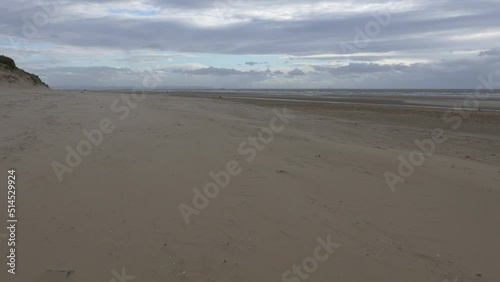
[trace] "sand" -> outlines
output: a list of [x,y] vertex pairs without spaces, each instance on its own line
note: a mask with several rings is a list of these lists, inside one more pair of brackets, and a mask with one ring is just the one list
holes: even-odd
[[43,84],[43,82],[39,83],[38,82],[34,82],[29,73],[27,73],[21,69],[11,70],[5,64],[0,64],[0,89],[16,89],[31,90],[35,89],[46,90],[48,89],[47,85]]
[[[293,273],[293,265],[300,265],[308,281],[500,281],[500,227],[498,219],[500,212],[500,113],[474,112],[456,129],[442,119],[443,110],[360,105],[324,105],[275,101],[252,101],[157,95],[149,95],[141,102],[123,102],[119,93],[0,89],[0,167],[7,182],[7,169],[16,168],[18,198],[17,267],[15,276],[8,274],[5,262],[0,268],[0,281],[121,281],[116,277],[126,273],[124,281],[303,281]],[[403,183],[398,183],[392,192],[383,175],[388,171],[397,173],[401,155],[405,159],[418,148],[414,141],[431,140],[435,128],[441,128],[447,137]],[[182,203],[193,207],[194,188],[201,189],[213,180],[209,174],[227,170],[228,164],[238,162],[239,174],[230,177],[230,183],[186,224],[178,207]],[[66,166],[67,145],[73,150],[87,137],[81,132],[98,129],[115,130],[103,134],[102,141],[69,172],[64,173],[60,182],[53,168],[54,161]],[[272,120],[277,130],[267,144],[261,143],[251,162],[248,137],[257,136],[262,129],[268,133]],[[338,245],[328,250],[317,249],[327,239]],[[2,208],[6,203],[6,188],[4,184],[0,198]],[[2,254],[7,253],[6,239],[0,237]],[[3,207],[0,217],[3,226],[7,215]],[[316,250],[320,250],[322,261],[314,259]],[[288,108],[288,120],[282,116],[284,107]]]

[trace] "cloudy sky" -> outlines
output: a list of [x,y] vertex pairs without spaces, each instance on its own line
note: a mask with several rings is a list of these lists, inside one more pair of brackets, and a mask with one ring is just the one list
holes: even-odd
[[144,76],[151,72],[161,76],[161,85],[165,87],[288,88],[474,88],[479,84],[478,76],[500,75],[500,0],[415,0],[393,1],[365,0],[218,0],[146,0],[142,1],[120,0],[48,0],[38,1],[16,0],[0,0],[0,53],[14,58],[20,67],[40,75],[53,88],[139,87]]

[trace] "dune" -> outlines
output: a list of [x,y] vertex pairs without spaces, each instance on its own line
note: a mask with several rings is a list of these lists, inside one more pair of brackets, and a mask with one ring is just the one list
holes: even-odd
[[6,56],[0,55],[0,88],[28,89],[35,88],[49,88],[49,86],[40,79],[37,75],[27,72],[22,69],[18,68],[14,60]]

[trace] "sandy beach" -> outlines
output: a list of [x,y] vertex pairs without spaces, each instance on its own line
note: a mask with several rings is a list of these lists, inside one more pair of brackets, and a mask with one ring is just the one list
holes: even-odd
[[[17,274],[13,277],[5,271],[7,259],[3,255],[0,280],[52,282],[125,281],[294,281],[421,281],[432,282],[455,281],[500,281],[500,224],[500,113],[492,111],[451,113],[443,119],[446,109],[412,108],[365,104],[338,104],[232,99],[218,95],[208,98],[180,93],[173,95],[152,94],[132,96],[128,94],[82,91],[16,90],[1,88],[0,93],[0,165],[6,182],[8,169],[16,169],[17,229]],[[3,227],[6,221],[7,188],[5,184],[0,197],[2,210],[0,217]],[[8,254],[6,229],[2,228],[0,235],[2,255]],[[491,102],[486,108],[494,109],[498,102]],[[385,178],[391,174],[392,186]]]

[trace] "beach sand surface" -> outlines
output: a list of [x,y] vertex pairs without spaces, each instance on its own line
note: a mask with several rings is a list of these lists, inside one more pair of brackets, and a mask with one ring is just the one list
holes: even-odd
[[[2,259],[0,281],[118,281],[116,273],[126,273],[128,281],[281,281],[284,273],[313,255],[320,238],[340,244],[323,262],[305,267],[318,268],[308,274],[308,281],[473,281],[500,281],[500,223],[500,113],[477,111],[462,119],[461,126],[442,120],[444,110],[358,105],[324,105],[275,101],[249,101],[149,94],[138,104],[129,96],[118,93],[35,90],[14,90],[2,88],[0,92],[0,167],[6,184],[8,169],[16,168],[17,208],[17,275],[7,274],[7,239],[0,236]],[[384,177],[386,171],[397,172],[401,156],[407,160],[411,152],[419,149],[414,141],[430,139],[435,128],[443,129],[447,137],[423,163],[392,192]],[[242,173],[230,178],[230,183],[186,224],[179,210],[179,204],[193,205],[194,188],[201,189],[213,180],[208,173],[223,171],[231,160],[238,162]],[[66,165],[67,146],[76,150],[78,144],[87,139],[81,131],[98,129],[103,121],[111,121],[114,132],[103,134],[102,143],[91,148],[91,153],[59,181],[52,166],[55,161]],[[261,146],[252,160],[238,151],[239,145],[269,126],[276,112],[286,107],[295,117],[266,144]],[[6,225],[7,188],[4,183],[0,198],[0,218],[2,226]]]

